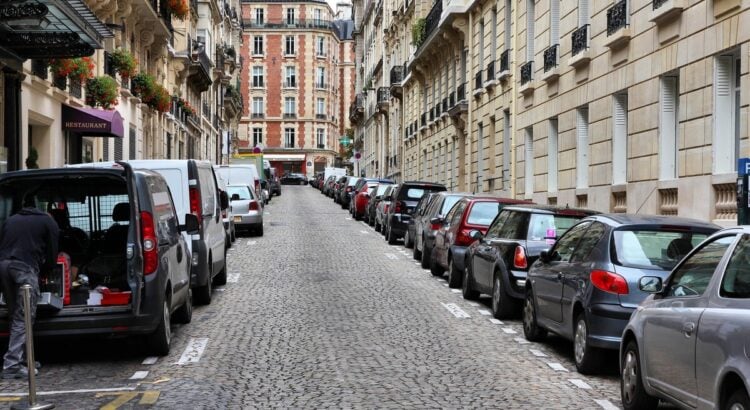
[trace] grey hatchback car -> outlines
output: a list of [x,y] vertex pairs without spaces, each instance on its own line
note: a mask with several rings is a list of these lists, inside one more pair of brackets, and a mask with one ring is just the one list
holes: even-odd
[[638,285],[641,291],[652,293],[633,314],[623,334],[620,354],[622,403],[625,409],[644,409],[655,408],[660,398],[686,408],[749,409],[748,384],[750,377],[750,361],[748,355],[750,344],[750,226],[723,229],[703,242],[675,267],[668,279],[657,276],[642,277]]
[[523,315],[524,334],[527,339],[533,341],[539,340],[549,331],[573,341],[575,365],[581,374],[595,373],[600,367],[601,349],[619,350],[622,332],[632,313],[648,294],[638,289],[639,280],[645,276],[667,277],[672,268],[694,247],[721,227],[697,220],[675,217],[616,214],[588,216],[564,233],[549,251],[543,252],[529,270],[526,282],[526,292]]

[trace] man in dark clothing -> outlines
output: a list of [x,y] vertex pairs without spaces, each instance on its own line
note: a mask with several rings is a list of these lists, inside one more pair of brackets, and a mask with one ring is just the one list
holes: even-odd
[[57,259],[59,229],[54,220],[46,213],[35,208],[32,202],[7,219],[0,230],[0,277],[9,313],[9,346],[4,358],[2,378],[22,378],[28,375],[25,350],[26,337],[22,285],[27,284],[31,285],[30,311],[32,323],[34,322],[39,295],[39,269],[47,270],[54,267]]

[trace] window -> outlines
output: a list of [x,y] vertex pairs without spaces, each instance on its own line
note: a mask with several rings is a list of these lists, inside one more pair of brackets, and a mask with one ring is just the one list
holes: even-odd
[[733,298],[750,298],[750,269],[747,268],[750,266],[750,237],[746,235],[742,237],[734,250],[725,270],[721,285],[720,294],[722,297]]
[[510,110],[505,109],[503,113],[503,163],[502,173],[503,189],[508,189],[510,182],[511,153],[511,115]]
[[296,98],[294,97],[285,97],[285,115],[292,115],[296,114]]
[[252,110],[253,117],[262,117],[264,113],[264,101],[263,97],[259,97],[255,96],[257,97],[253,97],[252,104]]
[[258,36],[254,36],[253,45],[253,54],[256,55],[263,55],[264,53],[264,40],[263,36],[257,35]]
[[606,232],[606,226],[599,222],[593,222],[580,241],[574,253],[571,258],[571,260],[581,262],[586,260],[591,252]]
[[648,230],[621,229],[615,231],[613,236],[614,252],[613,263],[623,266],[646,269],[665,270],[670,270],[699,243],[706,238],[706,234],[681,231],[672,231],[662,230],[658,231]]
[[318,57],[319,56],[324,56],[326,55],[325,50],[325,38],[322,36],[318,36],[317,39],[316,48]]
[[476,182],[477,184],[476,191],[481,192],[483,187],[484,167],[484,127],[481,121],[478,125],[477,140],[477,178]]
[[526,238],[527,220],[528,213],[524,212],[511,212],[503,224],[499,231],[498,237],[506,239],[516,239],[518,240]]
[[290,88],[295,88],[297,87],[296,80],[296,67],[294,66],[288,66],[286,67],[285,80],[285,87]]
[[293,128],[285,128],[285,133],[284,131],[285,139],[285,147],[288,148],[294,148],[295,146],[295,129]]
[[264,87],[264,80],[263,67],[261,66],[254,66],[253,69],[253,87],[257,88],[261,88]]
[[736,172],[737,159],[739,156],[740,126],[740,60],[738,55],[731,54],[716,57],[714,63],[714,102],[713,173],[718,174]]
[[700,296],[705,291],[716,268],[728,248],[734,240],[736,236],[723,236],[715,239],[693,254],[678,267],[671,276],[665,293],[666,297]]
[[483,68],[484,64],[484,36],[485,26],[484,19],[480,19],[478,30],[478,41],[479,45],[478,50],[478,62],[480,72]]
[[589,24],[589,0],[578,0],[578,27],[582,27]]
[[678,104],[678,77],[674,76],[663,76],[660,81],[659,125],[659,179],[664,180],[671,180],[677,178],[677,141],[678,113],[679,109]]
[[558,121],[556,117],[549,120],[548,127],[549,131],[548,140],[548,177],[547,190],[551,193],[556,193],[558,189]]
[[325,129],[317,129],[316,132],[317,148],[321,149],[326,147],[325,146]]
[[524,177],[525,197],[529,198],[533,195],[534,189],[534,160],[533,137],[533,128],[528,126],[525,130],[524,157],[524,168],[525,172]]
[[446,221],[451,225],[455,225],[459,223],[461,218],[463,215],[464,211],[467,206],[467,201],[461,201],[451,209],[451,210],[446,216]]
[[296,49],[295,44],[296,46],[295,37],[293,36],[286,36],[285,39],[285,55],[294,55],[296,51],[295,52]]
[[535,17],[535,0],[526,0],[527,7],[526,12],[526,61],[534,61],[534,41],[535,37],[534,33]]
[[264,25],[264,9],[258,8],[260,9],[255,9],[255,24],[258,25]]
[[209,56],[212,55],[211,50],[211,41],[210,32],[205,29],[198,29],[196,38],[197,42],[202,43],[205,51]]
[[497,217],[494,220],[488,229],[487,233],[485,237],[488,238],[495,238],[499,237],[500,232],[505,222],[508,218],[512,211],[501,211]]
[[497,8],[492,8],[491,37],[490,61],[493,63],[496,61],[497,39]]
[[254,128],[252,132],[253,136],[253,147],[255,147],[263,143],[263,129],[258,127]]
[[325,68],[323,67],[318,67],[317,69],[316,82],[316,88],[325,88]]
[[560,0],[550,0],[550,11],[549,15],[550,21],[550,46],[554,46],[559,44],[559,33],[560,11]]
[[314,19],[316,23],[320,22],[322,19],[322,13],[320,9],[315,9],[314,12]]
[[528,239],[534,241],[546,240],[547,244],[551,245],[573,226],[579,222],[582,218],[581,217],[547,214],[535,214],[531,214],[529,225]]
[[628,125],[627,121],[628,109],[628,98],[627,93],[618,93],[613,96],[613,130],[612,153],[612,183],[616,185],[625,184],[627,181],[627,167]]
[[589,139],[588,135],[589,131],[588,107],[581,107],[576,110],[577,122],[576,169],[576,188],[588,188],[589,148]]
[[286,11],[286,19],[287,25],[294,25],[296,22],[296,12],[294,8],[287,8]]
[[319,115],[325,115],[325,99],[323,98],[317,98],[316,109],[316,113]]
[[512,22],[512,6],[513,0],[506,0],[505,4],[504,29],[505,41],[504,39],[505,45],[504,50],[510,50],[511,46]]
[[552,254],[552,259],[556,261],[569,262],[581,239],[590,225],[590,221],[579,223],[579,224],[573,227],[558,240],[553,248]]
[[477,202],[472,206],[467,219],[467,223],[475,225],[489,226],[502,206],[502,204],[494,202]]

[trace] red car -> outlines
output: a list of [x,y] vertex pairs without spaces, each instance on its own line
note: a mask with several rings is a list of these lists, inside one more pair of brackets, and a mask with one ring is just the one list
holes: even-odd
[[361,187],[359,191],[355,194],[353,206],[353,215],[355,220],[362,220],[365,214],[365,210],[373,193],[379,185],[378,183],[374,183],[368,182]]
[[475,240],[470,237],[471,230],[477,230],[484,234],[496,216],[505,205],[518,204],[531,204],[527,201],[494,197],[465,197],[458,201],[451,209],[444,218],[433,218],[430,222],[436,231],[435,235],[434,246],[431,253],[430,268],[433,275],[442,276],[445,271],[449,270],[449,286],[454,287],[459,286],[463,278],[465,255],[469,246]]

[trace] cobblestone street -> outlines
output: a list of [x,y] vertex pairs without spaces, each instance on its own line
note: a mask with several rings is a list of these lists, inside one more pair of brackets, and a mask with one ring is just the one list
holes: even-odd
[[[37,356],[43,364],[38,380],[42,400],[63,409],[96,408],[402,408],[603,409],[619,408],[619,385],[615,357],[606,357],[612,364],[605,374],[590,378],[576,373],[569,343],[553,337],[538,345],[524,341],[520,319],[502,322],[491,319],[486,296],[477,303],[465,301],[458,290],[450,290],[446,282],[423,270],[402,245],[388,246],[381,236],[363,223],[352,220],[349,214],[313,188],[290,186],[266,208],[264,237],[239,237],[229,252],[229,284],[215,291],[212,305],[196,307],[192,323],[173,329],[175,336],[170,356],[148,360],[134,340],[40,340],[37,346]],[[13,403],[27,387],[23,381],[4,381],[0,400]]]

